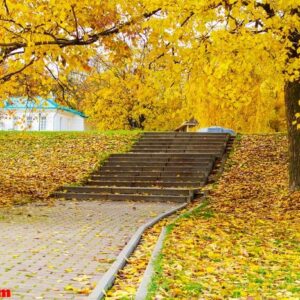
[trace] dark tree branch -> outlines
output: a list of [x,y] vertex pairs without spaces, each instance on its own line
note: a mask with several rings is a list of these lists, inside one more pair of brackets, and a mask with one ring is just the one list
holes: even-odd
[[159,8],[157,9],[152,11],[148,13],[143,14],[143,17],[147,19],[148,19],[157,13],[161,11],[161,8]]
[[[122,28],[123,30],[123,28],[131,25],[134,24],[135,20],[131,20],[114,26],[109,29],[103,31],[99,33],[97,33],[91,36],[90,37],[91,42],[89,43],[93,43],[96,41],[101,37],[109,36],[110,35],[119,33]],[[157,9],[152,11],[153,12],[146,13],[142,15],[142,18],[148,19],[152,16],[161,11],[161,7]],[[85,42],[89,42],[89,39],[88,41]]]
[[265,3],[257,2],[254,4],[258,7],[264,8],[263,9],[267,14],[269,19],[270,18],[271,18],[275,16],[275,12],[273,8],[271,7],[270,3]]
[[[149,63],[148,68],[151,69],[153,64],[159,59],[165,56],[165,52],[164,52],[159,55],[152,61]],[[191,12],[189,16],[181,23],[181,27],[185,26],[188,22],[195,14],[194,12]],[[222,5],[222,2],[218,2],[220,3],[213,4],[208,6],[205,10],[206,11],[210,10],[211,9],[215,9],[221,5]],[[169,41],[166,45],[166,49],[167,48],[170,46],[170,42]],[[175,63],[179,63],[178,61],[174,61]]]
[[12,23],[18,26],[22,29],[24,30],[25,29],[23,25],[14,21],[15,20],[9,19],[8,19],[0,17],[0,21],[11,23]]
[[183,27],[188,21],[189,23],[189,20],[193,17],[195,13],[193,12],[191,12],[189,16],[181,23],[181,27]]
[[[131,20],[123,23],[121,23],[101,32],[90,35],[88,39],[84,40],[83,38],[69,39],[56,38],[55,40],[49,41],[43,41],[34,43],[36,46],[43,45],[57,45],[62,48],[70,46],[78,46],[89,45],[94,43],[100,39],[101,37],[105,37],[110,35],[119,33],[121,29],[130,25],[134,24],[135,20]],[[20,48],[24,48],[28,46],[28,44],[24,42],[15,42],[13,43],[0,43],[0,47],[7,48],[12,48],[16,49]],[[160,8],[148,13],[143,14],[142,18],[149,18],[154,15],[161,10]],[[12,19],[8,21],[15,23]]]
[[4,26],[2,28],[8,32],[12,34],[18,38],[24,39],[20,33],[15,32],[12,30]]
[[62,92],[62,98],[65,104],[70,107],[75,109],[74,105],[67,100],[65,96],[66,95],[66,91],[73,92],[73,91],[68,88],[68,86],[63,83],[59,78],[54,75],[51,69],[47,66],[45,66],[45,67],[50,74],[51,76],[57,83]]
[[71,7],[75,23],[75,27],[77,40],[79,40],[79,34],[78,25],[78,21],[75,11],[75,5],[72,5]]
[[60,25],[56,22],[57,27],[61,29],[66,32],[69,36],[72,36],[71,31],[70,33],[67,29]]
[[62,91],[63,99],[65,102],[65,86],[53,73],[51,69],[47,66],[45,66],[45,67],[50,74],[53,79],[57,82]]
[[7,4],[6,0],[3,0],[3,4],[5,8],[5,10],[8,16],[10,13],[10,11]]
[[[180,28],[184,27],[195,14],[194,12],[191,12],[181,24],[180,23]],[[149,63],[148,68],[151,69],[153,64],[158,60],[163,57],[165,56],[165,52],[162,53],[155,58],[154,60]],[[171,43],[169,42],[168,42],[165,47],[167,48],[169,47]],[[172,48],[173,53],[174,55],[174,48]]]
[[26,51],[22,50],[19,50],[21,51],[12,52],[6,53],[8,54],[3,55],[2,59],[0,60],[0,64],[2,64],[5,60],[6,59],[9,57],[11,57],[15,55],[22,54]]
[[23,72],[23,71],[34,63],[35,59],[32,59],[29,63],[25,65],[20,69],[14,72],[12,72],[0,78],[0,83],[3,83],[10,80],[13,76]]

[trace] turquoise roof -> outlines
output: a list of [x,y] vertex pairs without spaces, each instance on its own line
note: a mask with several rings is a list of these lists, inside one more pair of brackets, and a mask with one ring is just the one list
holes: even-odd
[[53,98],[45,99],[40,97],[36,97],[35,101],[26,98],[18,97],[13,97],[6,101],[5,102],[4,109],[8,110],[23,109],[56,109],[61,110],[78,115],[82,117],[87,118],[87,117],[84,113],[74,109],[64,106],[57,104]]

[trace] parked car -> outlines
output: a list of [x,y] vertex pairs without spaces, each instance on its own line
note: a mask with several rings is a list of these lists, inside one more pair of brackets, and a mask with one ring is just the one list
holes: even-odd
[[234,131],[231,129],[226,128],[219,126],[212,126],[210,127],[202,128],[198,130],[198,132],[207,133],[229,133],[229,134],[234,136],[236,135],[235,131]]

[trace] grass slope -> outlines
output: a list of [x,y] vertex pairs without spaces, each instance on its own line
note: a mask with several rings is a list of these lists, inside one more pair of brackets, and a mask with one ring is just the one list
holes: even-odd
[[180,219],[169,227],[169,232],[161,255],[156,263],[156,275],[149,289],[148,299],[291,299],[300,299],[300,193],[290,194],[288,190],[287,151],[287,138],[282,135],[266,135],[264,136],[243,136],[238,146],[227,165],[227,169],[221,178],[206,206]]
[[0,132],[0,205],[15,204],[23,203],[31,200],[44,199],[53,191],[64,184],[76,184],[83,180],[111,153],[123,152],[129,149],[134,140],[138,137],[138,133],[130,131],[120,131],[96,132]]

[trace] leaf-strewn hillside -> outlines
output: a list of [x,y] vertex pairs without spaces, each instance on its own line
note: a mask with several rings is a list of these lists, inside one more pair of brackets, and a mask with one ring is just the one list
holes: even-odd
[[180,219],[171,227],[163,249],[163,256],[157,264],[157,275],[152,285],[150,299],[286,299],[300,299],[300,193],[289,194],[288,187],[287,156],[287,138],[282,135],[267,135],[265,136],[244,136],[229,162],[228,167],[205,207],[196,210],[188,216]]
[[66,183],[73,184],[82,180],[94,169],[98,166],[100,161],[104,159],[110,153],[122,152],[129,148],[132,143],[137,136],[135,132],[118,132],[114,133],[110,132],[102,133],[98,132],[74,133],[40,133],[12,132],[6,133],[2,132],[0,135],[0,205],[6,204],[21,203],[25,201],[38,199],[47,197],[53,190]]

